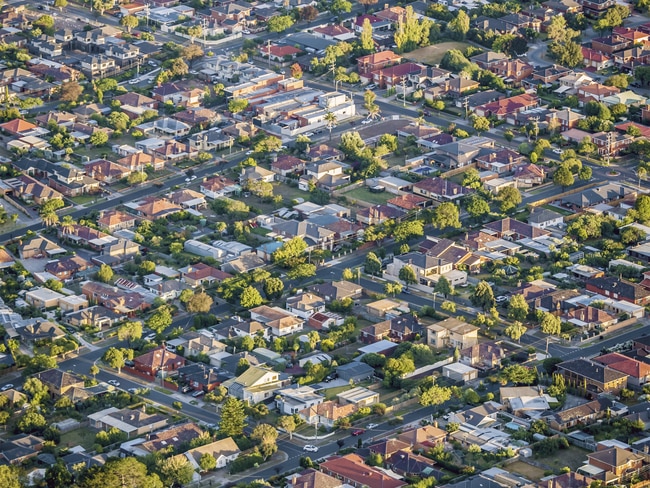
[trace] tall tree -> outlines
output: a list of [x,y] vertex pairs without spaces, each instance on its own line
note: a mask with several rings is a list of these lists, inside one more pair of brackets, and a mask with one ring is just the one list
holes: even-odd
[[78,488],[106,488],[110,487],[129,488],[163,488],[163,484],[157,474],[148,474],[146,465],[139,461],[134,457],[127,457],[123,458],[111,458],[102,466],[96,466],[89,469],[82,473],[77,481]]
[[408,285],[419,283],[415,272],[410,265],[404,265],[399,271],[398,278],[405,283],[408,289]]
[[559,335],[561,332],[561,322],[560,318],[555,316],[548,312],[545,312],[540,324],[540,328],[543,333],[551,335]]
[[328,110],[325,115],[324,118],[325,122],[327,123],[327,127],[329,131],[329,138],[331,142],[332,136],[332,132],[333,128],[337,125],[337,118],[336,114]]
[[509,337],[513,340],[515,340],[519,342],[520,338],[524,335],[526,331],[526,327],[521,324],[521,322],[515,321],[507,326],[504,330],[504,334]]
[[496,306],[496,302],[492,288],[486,281],[480,281],[477,285],[473,293],[470,298],[471,303],[476,306],[480,306],[484,310],[489,310]]
[[294,431],[295,431],[297,427],[294,415],[286,415],[278,418],[278,426],[290,435],[290,440],[292,440],[292,435]]
[[529,311],[529,307],[523,294],[516,294],[510,298],[508,306],[508,317],[517,321],[521,321],[525,320],[527,316]]
[[457,206],[451,202],[445,202],[436,207],[433,213],[432,224],[439,229],[444,229],[449,227],[454,228],[461,228],[460,214]]
[[221,419],[219,425],[219,431],[221,435],[225,437],[242,435],[243,432],[246,425],[245,421],[246,415],[243,402],[234,397],[229,396],[224,403],[221,412]]
[[18,468],[12,465],[0,465],[0,485],[4,488],[22,488],[22,484],[20,478]]
[[129,321],[119,327],[117,333],[118,339],[122,341],[126,340],[130,346],[132,341],[139,340],[142,336],[143,330],[142,323],[138,321]]
[[128,33],[130,33],[132,29],[138,26],[139,22],[138,18],[134,15],[124,15],[120,20],[120,24],[126,28]]
[[118,370],[118,373],[120,373],[122,368],[125,364],[125,360],[123,352],[119,348],[111,347],[105,352],[103,357],[103,361],[110,366]]
[[208,295],[204,292],[199,292],[201,293],[194,294],[187,304],[187,311],[191,313],[208,313],[213,305],[213,299]]
[[465,11],[461,9],[458,9],[455,18],[448,22],[447,27],[447,31],[450,31],[451,37],[457,40],[461,40],[465,38],[470,28],[470,21],[469,17]]
[[193,478],[194,471],[193,467],[185,456],[179,455],[169,457],[160,461],[158,467],[163,483],[168,486],[183,486],[191,482]]
[[382,261],[378,258],[376,254],[371,252],[366,255],[364,266],[365,272],[372,275],[376,275],[381,273],[382,265]]
[[521,192],[515,187],[507,187],[500,190],[498,194],[498,198],[500,201],[500,210],[505,213],[509,212],[517,208],[521,204],[522,200]]
[[244,308],[248,309],[253,308],[259,306],[263,303],[263,299],[261,295],[257,289],[251,286],[247,286],[242,292],[240,299],[240,305]]
[[446,277],[441,276],[436,283],[434,287],[434,292],[442,294],[447,299],[449,295],[454,293],[454,288]]
[[173,320],[172,314],[170,308],[167,306],[160,306],[147,320],[147,326],[153,330],[158,334],[160,334],[168,327],[172,324]]
[[112,279],[114,274],[112,268],[106,264],[102,264],[99,269],[96,275],[96,278],[100,281],[104,283],[109,283]]
[[573,175],[570,170],[566,165],[562,164],[556,171],[553,176],[553,182],[558,186],[562,186],[563,190],[570,186],[574,184],[574,179]]
[[359,41],[361,49],[365,54],[371,53],[374,51],[375,47],[373,36],[373,31],[372,26],[369,19],[365,18],[363,23],[362,30]]

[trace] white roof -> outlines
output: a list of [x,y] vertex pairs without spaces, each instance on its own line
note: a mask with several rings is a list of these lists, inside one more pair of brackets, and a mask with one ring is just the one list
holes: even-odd
[[471,373],[477,371],[475,368],[465,365],[461,363],[453,363],[443,366],[443,368],[456,373],[463,375]]

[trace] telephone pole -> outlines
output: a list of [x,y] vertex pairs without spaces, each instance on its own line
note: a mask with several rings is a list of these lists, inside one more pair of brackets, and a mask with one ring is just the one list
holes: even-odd
[[331,67],[332,74],[333,78],[333,83],[336,91],[336,63],[337,62],[333,61]]
[[405,108],[406,104],[406,78],[404,77],[402,77],[401,84],[402,84],[403,94],[403,105]]
[[607,135],[607,165],[609,166],[612,153],[613,139],[613,132],[608,132]]
[[469,98],[467,97],[465,97],[462,103],[465,110],[465,119],[469,118],[468,117],[469,111]]
[[267,40],[267,46],[268,58],[268,62],[269,68],[271,65],[271,50],[270,52],[271,46],[271,39]]
[[533,131],[535,135],[535,140],[536,142],[538,138],[539,128],[538,124],[539,118],[538,116],[530,117],[533,124]]

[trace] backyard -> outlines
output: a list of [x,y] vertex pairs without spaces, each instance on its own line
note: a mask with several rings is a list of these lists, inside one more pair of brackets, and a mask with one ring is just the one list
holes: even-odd
[[553,454],[546,456],[535,456],[535,461],[545,465],[554,470],[558,470],[566,466],[570,467],[574,471],[581,466],[585,464],[587,457],[588,451],[582,449],[572,445],[567,449],[563,449],[561,453],[555,452]]
[[463,51],[471,45],[464,42],[443,42],[443,43],[427,46],[413,51],[405,55],[405,58],[413,61],[431,65],[435,65],[440,64],[445,54],[452,49]]
[[372,204],[384,204],[390,199],[395,197],[395,195],[389,192],[374,193],[369,191],[365,186],[360,187],[345,193],[344,195],[349,201],[352,200],[366,202]]
[[544,475],[544,470],[540,468],[524,462],[522,461],[517,461],[507,465],[506,468],[509,472],[517,474],[522,476],[532,481],[539,481]]

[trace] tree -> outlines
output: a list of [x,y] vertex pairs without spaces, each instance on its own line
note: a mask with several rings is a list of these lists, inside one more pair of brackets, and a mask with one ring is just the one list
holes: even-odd
[[553,182],[558,186],[560,186],[564,189],[574,184],[574,179],[573,175],[570,170],[566,165],[562,164],[556,171],[553,177]]
[[200,37],[204,34],[203,29],[201,24],[197,24],[187,28],[187,34],[190,38],[190,43],[193,44],[195,39],[198,37]]
[[434,384],[431,388],[425,390],[420,393],[419,400],[420,404],[424,406],[435,405],[440,405],[450,400],[452,394],[451,389],[446,387],[438,386]]
[[473,293],[470,298],[471,303],[475,306],[479,306],[485,310],[490,310],[496,306],[496,302],[492,288],[486,281],[480,281],[477,285]]
[[256,426],[251,434],[251,439],[258,441],[261,444],[275,444],[278,436],[278,432],[275,427],[269,424],[265,423],[261,423]]
[[408,285],[419,283],[415,272],[410,265],[404,265],[399,271],[398,278],[405,283],[408,289]]
[[[72,485],[73,479],[72,475],[62,460],[58,459],[56,463],[48,467],[45,473],[44,478],[45,483],[48,488],[60,488]],[[4,482],[0,481],[3,487],[6,486]]]
[[521,324],[521,322],[515,321],[513,323],[507,326],[504,330],[504,334],[511,338],[513,340],[519,341],[522,336],[524,335],[527,330],[526,327]]
[[125,113],[116,111],[111,113],[108,117],[109,124],[116,130],[122,132],[126,130],[129,126],[130,122],[130,118]]
[[347,0],[333,0],[330,4],[329,9],[331,13],[335,15],[339,15],[343,13],[350,13],[352,9],[352,3]]
[[287,241],[278,249],[272,254],[272,259],[274,263],[276,263],[285,268],[291,268],[305,261],[305,252],[308,246],[302,237],[298,236]]
[[528,368],[524,366],[517,364],[512,364],[503,369],[501,375],[507,380],[516,384],[520,384],[529,385],[535,381],[536,377],[536,369],[532,368]]
[[451,202],[445,202],[436,207],[433,213],[433,220],[432,224],[437,228],[442,229],[450,227],[455,228],[461,228],[460,218],[460,214],[457,206]]
[[221,419],[219,425],[219,434],[225,437],[240,436],[243,432],[246,425],[245,421],[246,415],[243,402],[234,397],[229,396],[225,401],[221,410]]
[[289,15],[273,16],[268,20],[267,25],[268,31],[272,33],[281,33],[293,26],[294,22],[293,17]]
[[464,10],[458,9],[455,18],[448,22],[447,27],[447,31],[451,34],[450,38],[457,40],[463,40],[470,29],[470,18]]
[[213,299],[208,295],[204,292],[200,292],[202,293],[195,294],[188,302],[186,307],[188,312],[193,313],[208,313],[213,305]]
[[251,286],[247,286],[242,292],[240,299],[240,305],[244,308],[248,309],[253,308],[259,306],[263,303],[263,299],[258,290]]
[[561,322],[560,318],[555,316],[548,312],[545,312],[540,324],[540,328],[543,333],[550,335],[559,335],[561,332]]
[[103,357],[103,361],[111,367],[117,369],[119,374],[121,372],[121,368],[125,366],[125,359],[122,350],[114,347],[111,347],[105,352]]
[[650,221],[650,195],[639,195],[635,203],[635,209],[638,222],[646,222]]
[[402,286],[400,283],[386,282],[384,285],[384,292],[389,295],[394,296],[402,292]]
[[185,456],[172,456],[160,461],[158,467],[163,483],[167,486],[182,486],[191,482],[193,478],[194,469]]
[[105,264],[102,264],[99,269],[96,275],[96,279],[104,283],[110,283],[114,275],[113,270],[111,267]]
[[309,23],[315,20],[318,16],[319,12],[317,8],[310,5],[308,5],[300,9],[300,16],[302,20]]
[[375,47],[373,36],[373,31],[372,26],[369,19],[365,18],[363,22],[362,29],[359,40],[361,49],[365,54],[372,53]]
[[350,281],[354,279],[355,276],[350,268],[345,268],[342,273],[342,275],[341,279],[346,281]]
[[549,50],[552,57],[562,65],[573,68],[583,63],[584,59],[582,56],[581,45],[573,41],[569,41],[562,43],[555,42],[550,45]]
[[456,305],[454,302],[448,301],[444,301],[441,305],[441,309],[449,313],[456,313]]
[[130,321],[120,326],[117,331],[118,340],[122,341],[126,340],[130,347],[131,341],[139,340],[142,336],[143,330],[142,323],[138,321]]
[[314,276],[316,273],[316,267],[314,264],[306,263],[302,263],[297,265],[291,269],[287,271],[287,277],[292,280],[296,280],[308,278]]
[[463,400],[467,403],[473,405],[480,403],[480,397],[476,391],[471,388],[470,388],[466,390],[465,391],[463,395]]
[[212,454],[208,452],[203,454],[199,460],[199,467],[202,472],[212,471],[216,468],[217,464],[216,460]]
[[364,269],[366,273],[373,275],[377,275],[381,273],[382,265],[382,261],[378,258],[376,254],[371,252],[366,255],[366,258],[364,264]]
[[136,28],[139,24],[139,19],[134,15],[124,15],[120,20],[120,24],[127,29],[127,32],[131,33],[131,29]]
[[442,276],[441,275],[434,287],[434,292],[441,294],[446,298],[450,295],[454,293],[454,288],[446,277]]
[[273,277],[266,279],[263,285],[263,290],[268,300],[272,300],[279,299],[282,295],[284,289],[284,285],[283,281],[279,278]]
[[247,109],[249,104],[248,100],[244,98],[232,98],[228,103],[228,110],[234,114],[239,113]]
[[29,395],[30,399],[30,403],[33,405],[38,405],[42,403],[48,397],[49,391],[47,387],[37,378],[32,377],[26,380],[23,386],[24,391]]
[[424,18],[420,19],[415,13],[412,6],[407,6],[403,17],[398,20],[396,31],[394,35],[394,42],[398,49],[405,52],[414,50],[417,47],[429,42],[430,32],[433,23],[430,19]]
[[618,75],[613,75],[606,79],[603,84],[607,86],[612,86],[618,88],[625,91],[628,87],[631,77],[625,74],[616,74]]
[[291,415],[286,415],[279,418],[277,422],[278,422],[278,427],[280,428],[289,434],[291,441],[292,439],[292,434],[297,428],[295,416]]
[[393,235],[394,239],[398,242],[406,242],[414,238],[418,237],[422,237],[424,234],[423,222],[420,220],[404,220],[396,225],[393,229]]
[[173,320],[171,309],[167,306],[160,306],[147,320],[147,326],[157,333],[157,334],[161,334],[164,330],[172,324]]
[[83,92],[83,88],[80,84],[75,81],[72,81],[61,84],[61,93],[60,100],[66,102],[76,102]]
[[0,485],[4,488],[22,488],[22,484],[20,478],[18,470],[15,466],[9,465],[0,465]]
[[485,199],[474,193],[465,203],[465,208],[472,218],[476,219],[480,219],[486,215],[490,213],[490,209],[489,205]]
[[104,146],[108,142],[109,138],[106,132],[102,130],[97,130],[91,135],[89,139],[89,143],[94,146],[99,147]]
[[587,166],[583,166],[578,172],[578,176],[580,180],[587,181],[589,181],[592,177],[592,171],[591,167]]
[[98,373],[99,375],[100,370],[98,366],[95,364],[93,364],[90,368],[89,373],[95,378]]
[[517,208],[521,204],[522,200],[521,192],[515,187],[507,187],[500,190],[498,194],[498,198],[500,201],[500,211],[506,213]]
[[477,132],[480,135],[481,132],[485,132],[489,131],[490,127],[490,122],[488,118],[483,116],[478,116],[474,115],[471,120],[472,126]]
[[358,4],[359,3],[364,6],[364,12],[366,13],[368,12],[368,8],[372,5],[374,5],[378,3],[378,0],[358,0]]
[[104,465],[91,468],[84,473],[77,482],[79,488],[106,488],[110,487],[131,488],[164,488],[157,474],[148,474],[146,465],[139,461],[134,457],[126,457],[124,458],[110,458]]
[[517,294],[512,296],[509,302],[508,307],[508,317],[517,321],[521,321],[525,320],[527,316],[529,311],[529,307],[524,296],[521,294]]

